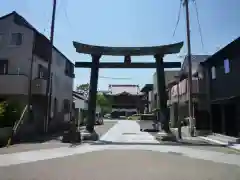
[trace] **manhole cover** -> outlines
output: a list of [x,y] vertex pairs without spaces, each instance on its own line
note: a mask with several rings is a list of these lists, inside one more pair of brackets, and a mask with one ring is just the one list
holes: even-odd
[[139,133],[137,133],[123,133],[123,135],[135,135]]

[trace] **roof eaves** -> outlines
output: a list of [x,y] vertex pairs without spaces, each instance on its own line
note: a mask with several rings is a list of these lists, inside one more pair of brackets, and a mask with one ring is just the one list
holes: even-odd
[[228,51],[232,48],[236,48],[237,46],[240,47],[240,37],[237,38],[222,48],[213,54],[213,55],[206,59],[207,60],[203,62],[200,64],[204,66],[210,63],[215,59],[220,56],[223,56],[221,55],[228,52],[226,51]]

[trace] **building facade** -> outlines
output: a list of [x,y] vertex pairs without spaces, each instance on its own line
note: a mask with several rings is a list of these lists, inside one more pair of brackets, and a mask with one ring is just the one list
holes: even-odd
[[[24,105],[28,104],[30,98],[33,109],[33,114],[34,116],[31,124],[39,126],[42,124],[44,112],[46,107],[46,102],[45,97],[47,81],[47,69],[49,57],[52,49],[53,53],[52,55],[51,84],[51,100],[52,104],[51,109],[51,119],[57,121],[61,119],[66,120],[70,120],[70,115],[72,103],[72,95],[74,72],[74,66],[69,59],[65,56],[56,48],[51,46],[49,40],[44,35],[40,33],[21,16],[17,12],[13,12],[0,18],[0,96],[1,100],[10,99],[16,100]],[[32,95],[31,98],[28,97],[30,91]],[[29,89],[30,85],[31,83],[31,88]]]
[[138,85],[109,85],[109,93],[104,94],[109,98],[111,99],[112,107],[112,112],[111,114],[112,118],[118,118],[121,116],[128,116],[139,113],[143,113],[144,107],[144,103],[142,103],[142,96],[143,94],[141,93]]
[[207,59],[205,62],[201,63],[202,67],[202,71],[201,76],[205,76],[205,81],[207,85],[208,95],[209,109],[211,116],[210,120],[211,128],[212,132],[218,133],[225,134],[229,136],[240,137],[240,78],[239,80],[240,72],[239,70],[240,66],[240,56],[239,52],[240,46],[240,37],[239,37]]
[[[157,83],[157,78],[156,71],[153,75],[153,94],[152,105],[153,109],[159,108],[158,107],[158,103],[157,105],[158,100],[157,85],[158,81]],[[173,80],[175,76],[179,74],[179,71],[173,70],[171,71],[165,71],[165,85],[167,88],[168,83],[172,81]]]
[[[172,126],[176,128],[178,119],[182,120],[186,119],[189,115],[188,104],[189,99],[188,84],[188,60],[186,56],[183,61],[181,69],[178,74],[173,80],[172,82],[168,84],[169,94],[170,117]],[[201,81],[201,77],[195,76],[198,74],[200,63],[206,60],[210,56],[206,55],[191,55],[192,67],[192,87],[193,109],[193,115],[195,119],[195,125],[197,130],[206,130],[209,126],[205,122],[208,117],[206,102],[207,93],[205,87],[205,83]]]
[[86,96],[83,95],[85,94],[75,91],[73,91],[73,95],[74,109],[74,118],[76,122],[76,124],[80,125],[84,124],[84,118],[86,118],[86,112],[88,108],[88,100]]

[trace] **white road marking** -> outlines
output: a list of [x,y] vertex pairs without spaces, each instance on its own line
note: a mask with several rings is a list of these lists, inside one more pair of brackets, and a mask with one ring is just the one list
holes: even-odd
[[[161,152],[165,153],[172,152],[179,153],[184,156],[193,158],[198,159],[208,160],[220,163],[224,163],[236,165],[240,166],[240,155],[234,154],[226,154],[219,152],[209,151],[194,149],[186,147],[166,145],[158,145],[155,139],[148,133],[141,132],[138,129],[137,131],[138,123],[131,121],[119,121],[116,125],[109,130],[100,140],[105,141],[113,141],[127,143],[125,142],[135,143],[133,142],[140,143],[142,142],[149,143],[152,145],[94,145],[86,144],[75,147],[63,147],[59,148],[38,150],[32,151],[15,153],[11,154],[4,154],[0,155],[0,167],[20,164],[24,163],[35,162],[41,160],[46,160],[65,157],[73,155],[82,154],[95,151],[112,150],[147,150]],[[136,133],[136,135],[124,135],[124,133]]]

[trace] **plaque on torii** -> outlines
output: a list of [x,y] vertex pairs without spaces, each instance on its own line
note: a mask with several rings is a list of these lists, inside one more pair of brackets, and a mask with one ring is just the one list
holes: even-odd
[[[73,45],[78,53],[89,54],[92,58],[92,62],[76,62],[75,65],[76,68],[91,68],[88,108],[87,124],[86,128],[90,133],[94,132],[95,117],[96,107],[96,99],[98,78],[99,68],[156,68],[157,76],[157,90],[159,95],[158,98],[158,104],[160,109],[160,113],[164,118],[165,122],[162,122],[163,128],[166,132],[169,132],[169,119],[167,116],[167,97],[165,85],[165,79],[164,68],[181,68],[181,62],[163,62],[163,57],[167,54],[174,54],[179,53],[183,45],[183,42],[172,44],[159,46],[143,47],[118,47],[98,46],[85,44],[73,41]],[[100,63],[100,59],[102,55],[117,56],[124,56],[124,62],[104,62]],[[131,56],[147,56],[151,55],[155,57],[155,62],[131,62]]]

